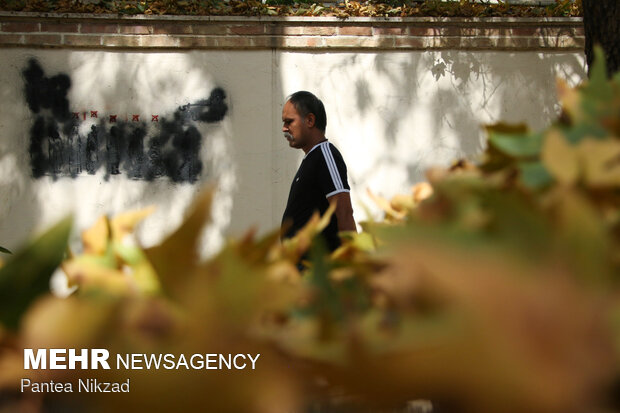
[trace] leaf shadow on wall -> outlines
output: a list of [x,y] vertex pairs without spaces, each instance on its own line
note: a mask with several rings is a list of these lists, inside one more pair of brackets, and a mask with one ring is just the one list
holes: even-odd
[[[482,51],[463,51],[447,50],[418,53],[378,53],[372,59],[372,64],[362,72],[350,69],[358,63],[356,57],[345,59],[342,64],[331,67],[327,73],[346,73],[351,78],[346,85],[333,82],[328,86],[354,104],[361,123],[368,117],[379,117],[381,134],[371,138],[382,140],[381,151],[372,151],[362,169],[348,171],[357,185],[365,189],[372,178],[383,168],[399,168],[410,184],[423,180],[428,167],[462,158],[475,161],[487,144],[483,124],[501,121],[512,123],[527,123],[532,129],[540,129],[557,117],[559,108],[555,88],[556,77],[574,80],[586,77],[583,59],[577,53],[533,53]],[[420,148],[415,152],[403,152],[403,148]],[[336,115],[355,123],[350,115]],[[335,112],[343,110],[336,105]]]
[[[0,245],[7,247],[13,251],[17,250],[26,240],[20,230],[23,229],[30,234],[37,226],[37,219],[41,214],[41,210],[34,184],[32,180],[27,178],[31,175],[28,154],[23,148],[26,144],[28,134],[27,123],[18,121],[27,117],[27,110],[22,105],[9,103],[18,101],[22,96],[22,88],[16,89],[15,84],[7,77],[0,84],[0,98],[4,104],[0,118],[0,235]],[[14,68],[18,70],[22,68]]]
[[[30,175],[29,161],[26,154],[20,150],[21,142],[5,130],[0,135],[0,172],[3,176],[0,180],[0,236],[0,244],[15,252],[26,240],[25,233],[31,233],[37,226],[37,220],[42,212],[32,179],[27,179]],[[1,89],[3,96],[5,91]]]

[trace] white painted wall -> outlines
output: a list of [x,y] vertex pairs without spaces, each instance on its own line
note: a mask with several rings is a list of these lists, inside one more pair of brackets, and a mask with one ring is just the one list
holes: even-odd
[[[485,137],[480,125],[499,121],[526,122],[536,129],[548,124],[558,111],[555,89],[556,75],[576,84],[585,77],[583,56],[579,53],[425,51],[421,52],[336,53],[256,51],[198,51],[187,53],[143,53],[53,50],[0,49],[0,244],[11,249],[71,211],[76,216],[77,230],[89,226],[100,214],[111,214],[152,204],[159,208],[142,226],[138,239],[145,245],[153,245],[177,226],[202,184],[217,179],[221,183],[212,227],[207,231],[205,250],[215,250],[227,236],[237,236],[254,225],[262,232],[278,227],[290,184],[302,154],[289,148],[281,133],[281,109],[286,96],[300,89],[313,91],[324,101],[328,114],[327,136],[341,151],[348,166],[357,221],[367,219],[362,204],[378,215],[365,194],[367,188],[386,197],[408,190],[412,184],[424,179],[424,170],[432,165],[446,165],[460,156],[474,159],[485,147]],[[25,102],[21,72],[30,57],[36,57],[48,76],[62,72],[71,75],[73,85],[70,90],[71,109],[164,115],[185,104],[208,96],[210,89],[220,86],[226,91],[229,112],[221,123],[199,126],[203,139],[203,159],[207,167],[199,184],[172,184],[167,178],[154,182],[132,181],[119,174],[106,181],[102,173],[54,180],[50,177],[36,180],[31,177],[28,149],[32,116]]]

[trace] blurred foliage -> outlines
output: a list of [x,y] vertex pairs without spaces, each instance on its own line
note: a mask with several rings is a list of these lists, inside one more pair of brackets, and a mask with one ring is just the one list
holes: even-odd
[[[590,80],[574,90],[558,82],[562,115],[544,131],[532,132],[524,125],[490,125],[488,147],[479,163],[459,161],[449,168],[428,170],[428,182],[415,185],[410,193],[387,200],[371,194],[386,216],[381,222],[363,222],[363,232],[343,234],[343,246],[328,256],[316,238],[333,211],[314,217],[295,238],[279,242],[279,231],[257,238],[253,232],[230,242],[215,256],[202,262],[197,253],[201,229],[210,216],[213,189],[205,189],[183,225],[160,245],[146,250],[128,241],[135,227],[150,211],[138,211],[102,219],[82,234],[83,252],[66,258],[61,266],[76,290],[68,299],[41,293],[41,285],[66,246],[67,220],[8,262],[0,273],[0,294],[12,304],[3,304],[0,335],[0,382],[5,410],[14,412],[55,396],[19,393],[23,348],[108,348],[111,353],[261,353],[256,371],[184,371],[154,370],[83,372],[121,381],[131,376],[131,393],[124,396],[88,394],[79,411],[145,411],[296,412],[319,406],[319,411],[378,411],[405,407],[408,400],[429,399],[440,412],[575,412],[612,410],[613,386],[620,376],[620,74],[608,82],[600,53]],[[82,371],[29,371],[32,380],[71,380]],[[310,250],[309,267],[300,274],[296,264]],[[80,394],[71,394],[73,406]]]
[[544,6],[529,6],[508,4],[504,2],[492,4],[470,0],[458,0],[450,1],[432,0],[416,1],[410,0],[398,1],[394,0],[378,1],[338,1],[321,3],[310,0],[175,0],[154,0],[132,1],[109,0],[5,0],[0,3],[0,10],[34,12],[79,13],[98,13],[164,15],[228,15],[241,16],[284,15],[307,16],[332,16],[343,18],[360,16],[373,17],[422,17],[426,16],[441,17],[549,17],[582,16],[581,0],[556,0],[556,4]]
[[19,320],[34,300],[40,295],[49,291],[49,279],[63,259],[71,227],[71,219],[67,218],[44,234],[33,243],[13,256],[0,270],[0,326],[15,329]]

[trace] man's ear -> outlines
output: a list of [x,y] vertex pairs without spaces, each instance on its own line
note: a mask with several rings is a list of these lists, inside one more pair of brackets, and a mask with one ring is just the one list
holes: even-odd
[[309,113],[306,117],[305,121],[308,128],[311,128],[315,126],[316,121],[316,117],[313,113]]

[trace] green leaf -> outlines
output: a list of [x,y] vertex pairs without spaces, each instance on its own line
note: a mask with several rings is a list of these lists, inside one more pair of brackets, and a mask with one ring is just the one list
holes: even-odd
[[538,162],[521,162],[518,166],[520,171],[521,181],[526,187],[534,190],[543,188],[553,183],[553,177],[544,166],[542,163],[537,161]]
[[611,91],[607,82],[607,72],[605,55],[603,49],[597,45],[594,49],[594,61],[589,73],[590,79],[586,88],[592,91],[593,95],[597,96],[606,96],[611,94]]
[[619,71],[615,73],[612,78],[612,82],[619,86],[620,86],[620,71]]
[[7,254],[11,254],[13,253],[9,250],[5,248],[0,246],[0,252]]
[[491,132],[488,142],[500,151],[509,156],[517,158],[526,158],[537,157],[540,153],[542,146],[542,134],[515,135],[505,133]]
[[12,329],[17,329],[22,316],[34,300],[40,295],[49,291],[49,279],[62,261],[67,247],[68,240],[72,225],[72,218],[68,217],[61,221],[25,248],[13,255],[11,259],[0,270],[0,324]]
[[569,128],[561,128],[568,142],[572,144],[577,144],[581,142],[584,138],[606,139],[608,134],[607,130],[603,126],[596,122],[591,122],[587,123],[581,123]]

